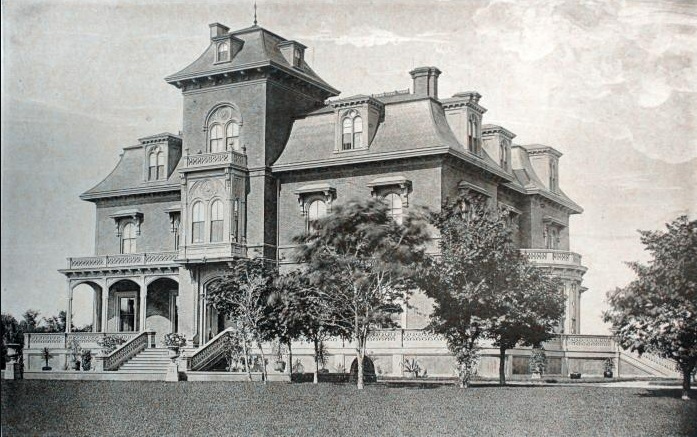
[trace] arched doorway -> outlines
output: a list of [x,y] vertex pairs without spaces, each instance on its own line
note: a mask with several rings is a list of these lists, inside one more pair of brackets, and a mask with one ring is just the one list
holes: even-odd
[[106,327],[106,332],[134,332],[140,330],[141,319],[140,314],[140,287],[136,282],[126,279],[118,281],[109,287],[109,296]]
[[158,345],[163,344],[163,338],[165,334],[172,332],[177,332],[178,328],[177,310],[178,284],[175,280],[168,278],[159,278],[150,283],[147,288],[146,309],[145,315],[146,319],[145,326],[147,330],[156,332],[156,341]]

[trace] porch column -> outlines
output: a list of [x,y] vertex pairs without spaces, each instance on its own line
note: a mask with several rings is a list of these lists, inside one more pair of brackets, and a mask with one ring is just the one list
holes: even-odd
[[92,332],[98,332],[99,313],[100,297],[102,296],[98,296],[96,288],[92,287],[93,291],[93,303],[92,326]]
[[108,309],[109,297],[110,291],[108,285],[105,280],[105,286],[102,292],[101,318],[102,320],[101,328],[101,332],[108,332]]
[[147,287],[144,280],[142,280],[140,286],[140,291],[139,295],[140,299],[139,309],[140,317],[140,331],[143,332],[146,330],[146,305]]
[[69,280],[68,285],[68,306],[66,314],[66,323],[65,332],[70,334],[72,323],[72,312],[73,294],[73,290],[71,282]]

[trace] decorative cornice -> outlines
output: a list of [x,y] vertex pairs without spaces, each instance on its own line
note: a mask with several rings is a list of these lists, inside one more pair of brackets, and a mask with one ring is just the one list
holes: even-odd
[[151,185],[142,187],[121,189],[92,193],[84,193],[79,196],[81,200],[92,201],[110,198],[143,195],[149,195],[158,193],[175,192],[180,192],[180,184],[170,184],[162,185]]
[[516,146],[524,148],[530,156],[543,155],[550,155],[554,156],[558,158],[562,156],[563,154],[557,150],[552,147],[544,145],[536,144],[532,144],[530,145],[516,145]]
[[511,140],[517,136],[508,130],[500,126],[496,125],[482,125],[482,136],[491,135],[498,133],[502,135]]
[[360,106],[361,105],[366,104],[375,108],[379,110],[383,110],[384,104],[378,100],[371,96],[365,95],[358,95],[342,99],[329,101],[328,103],[333,109],[337,109]]

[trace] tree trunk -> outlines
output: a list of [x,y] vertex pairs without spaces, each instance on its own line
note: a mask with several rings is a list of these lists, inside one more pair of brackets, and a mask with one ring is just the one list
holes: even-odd
[[502,386],[506,384],[505,365],[506,359],[505,354],[506,350],[504,346],[500,346],[499,353],[499,381]]
[[681,366],[682,376],[683,376],[682,389],[682,400],[690,400],[691,378],[691,374],[694,369],[695,365],[694,363],[691,365],[687,365]]
[[263,350],[261,341],[257,340],[257,346],[259,346],[262,363],[262,376],[263,384],[267,384],[268,379],[267,366],[264,352]]
[[292,354],[291,341],[288,341],[287,346],[288,344],[288,368],[289,374],[291,377],[291,383],[292,381],[292,365],[293,367]]
[[316,338],[313,339],[314,349],[314,354],[315,368],[313,374],[313,383],[316,384],[318,383],[318,373],[319,369],[318,354],[318,342]]
[[365,342],[362,340],[358,340],[357,357],[357,388],[361,391],[364,387],[363,362],[364,354],[364,346]]
[[243,336],[242,343],[244,357],[245,369],[248,375],[249,382],[250,381],[252,381],[252,377],[250,368],[249,363],[249,355],[247,349],[247,343],[245,338]]

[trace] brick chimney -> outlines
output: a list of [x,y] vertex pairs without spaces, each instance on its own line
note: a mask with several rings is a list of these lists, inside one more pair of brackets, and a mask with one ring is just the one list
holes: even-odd
[[427,96],[437,99],[438,97],[438,78],[441,72],[438,68],[432,66],[428,67],[419,67],[409,72],[413,79],[413,94]]
[[229,27],[226,26],[216,22],[216,23],[209,24],[210,30],[210,35],[211,39],[222,36],[226,35],[229,31]]

